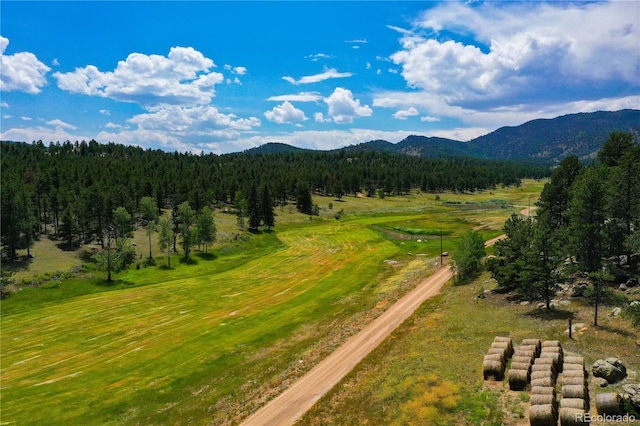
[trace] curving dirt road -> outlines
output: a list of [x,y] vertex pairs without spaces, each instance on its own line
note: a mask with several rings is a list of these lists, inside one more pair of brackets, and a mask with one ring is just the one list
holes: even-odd
[[[360,362],[365,357],[387,337],[427,299],[437,293],[452,276],[450,268],[446,267],[425,279],[415,288],[399,300],[380,316],[373,321],[357,334],[353,336],[305,375],[274,399],[269,402],[244,421],[241,425],[250,426],[272,426],[291,425],[309,409]],[[506,236],[502,235],[486,242],[485,246],[491,245]]]

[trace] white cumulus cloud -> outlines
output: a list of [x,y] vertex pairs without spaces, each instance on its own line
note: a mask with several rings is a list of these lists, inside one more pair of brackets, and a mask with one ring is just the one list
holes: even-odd
[[147,113],[137,115],[127,120],[129,127],[125,128],[121,126],[112,124],[106,126],[114,132],[101,132],[95,138],[100,141],[116,141],[120,143],[144,146],[152,146],[157,143],[170,150],[199,152],[205,144],[215,144],[237,139],[246,132],[251,132],[262,124],[257,117],[240,118],[233,114],[223,114],[217,108],[210,106],[198,106],[190,107],[166,105],[151,110]]
[[9,44],[9,39],[4,37],[0,36],[0,67],[2,71],[0,74],[0,91],[20,91],[32,94],[36,94],[40,92],[42,87],[47,84],[46,75],[51,69],[39,60],[33,53],[27,52],[19,52],[12,55],[5,55],[4,53]]
[[65,122],[59,119],[55,119],[47,122],[45,123],[54,126],[57,128],[68,129],[77,129],[77,127],[68,123]]
[[418,110],[414,107],[410,107],[409,109],[404,110],[400,110],[393,114],[393,117],[397,119],[404,120],[405,120],[410,117],[419,115],[419,114]]
[[322,99],[322,96],[317,92],[300,92],[296,94],[279,95],[270,97],[266,100],[273,101],[282,102],[286,101],[293,102],[316,102]]
[[327,120],[322,112],[317,112],[315,113],[314,114],[314,118],[315,122],[319,123],[323,123],[331,120]]
[[327,69],[322,73],[317,74],[309,76],[305,76],[297,80],[292,77],[288,76],[284,76],[282,80],[288,81],[289,83],[297,85],[302,84],[308,84],[315,83],[323,81],[330,79],[351,77],[353,74],[349,72],[339,72],[334,68],[330,68],[332,69]]
[[265,117],[270,121],[280,124],[289,123],[297,123],[308,120],[307,118],[302,110],[298,109],[289,102],[285,101],[280,105],[275,107],[271,110],[264,113]]
[[222,74],[210,71],[215,65],[213,61],[191,47],[172,47],[167,56],[132,53],[124,61],[120,61],[113,71],[102,72],[92,64],[68,73],[54,73],[60,88],[69,92],[108,98],[120,101],[137,103],[145,107],[151,107],[159,105],[189,105],[208,104],[215,95],[214,86],[224,81]]
[[[640,16],[636,2],[572,3],[484,3],[479,5],[446,2],[425,12],[417,22],[415,32],[402,32],[402,49],[391,56],[392,61],[402,66],[402,74],[409,87],[424,90],[428,96],[438,96],[450,105],[469,106],[476,104],[513,105],[546,99],[550,101],[578,96],[593,98],[609,96],[615,91],[624,96],[637,91],[640,63],[638,44],[640,37]],[[444,31],[465,36],[465,42],[438,37]]]
[[359,100],[353,98],[353,94],[350,90],[339,87],[328,97],[323,100],[328,106],[328,113],[336,124],[348,124],[353,122],[354,118],[371,116],[373,113],[372,109],[367,105],[361,105]]

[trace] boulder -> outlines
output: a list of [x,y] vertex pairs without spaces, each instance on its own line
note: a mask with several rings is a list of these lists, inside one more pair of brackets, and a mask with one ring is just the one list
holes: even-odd
[[619,316],[622,310],[620,307],[617,307],[612,310],[610,315],[614,317],[615,317]]
[[622,394],[624,399],[630,403],[630,404],[635,410],[640,412],[640,384],[628,384],[623,386],[623,392]]
[[593,364],[592,371],[594,377],[601,377],[611,384],[616,383],[622,380],[626,377],[626,368],[618,358],[608,358],[605,360],[599,359]]
[[630,288],[635,287],[639,285],[638,279],[634,277],[632,277],[627,280],[625,284],[627,288]]
[[609,383],[606,379],[600,377],[596,377],[591,380],[594,386],[601,387],[607,387]]
[[589,287],[587,283],[580,283],[572,289],[571,297],[583,297],[584,295],[585,290]]
[[640,301],[636,300],[629,302],[629,306],[631,307],[635,306],[640,305]]

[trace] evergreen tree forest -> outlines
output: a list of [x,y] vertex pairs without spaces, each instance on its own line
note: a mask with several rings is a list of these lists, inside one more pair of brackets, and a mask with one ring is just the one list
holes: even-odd
[[[515,214],[506,221],[504,228],[507,239],[496,242],[496,256],[488,261],[488,268],[498,283],[498,288],[506,292],[513,291],[528,300],[543,300],[549,310],[551,300],[568,275],[577,273],[589,279],[592,285],[587,292],[595,307],[594,325],[598,325],[598,308],[610,285],[624,283],[637,274],[640,258],[640,146],[632,133],[612,132],[598,153],[595,161],[585,165],[574,156],[567,157],[553,170],[551,178],[542,191],[535,217],[523,217]],[[640,325],[640,310],[636,309],[637,320]]]
[[[452,191],[471,191],[518,184],[521,178],[541,178],[550,174],[547,168],[520,163],[492,161],[463,157],[433,159],[378,152],[300,152],[265,154],[238,153],[221,155],[168,152],[110,143],[102,144],[92,141],[53,143],[47,145],[40,141],[29,143],[1,142],[2,180],[2,257],[15,257],[18,249],[28,249],[41,234],[53,234],[71,246],[91,241],[104,242],[107,228],[117,231],[113,238],[128,233],[126,214],[130,215],[129,224],[135,220],[145,227],[156,220],[163,209],[173,211],[173,248],[181,246],[187,256],[195,240],[192,230],[201,214],[216,207],[236,209],[239,226],[244,226],[244,217],[248,217],[250,231],[262,226],[269,229],[276,225],[272,209],[276,206],[299,201],[299,211],[311,214],[310,195],[319,194],[339,197],[361,193],[373,197],[380,190],[389,195],[401,195],[418,188],[425,192]],[[211,231],[206,230],[205,245],[212,242]],[[170,239],[166,236],[163,247],[168,250]],[[155,230],[153,223],[148,229],[149,234]]]

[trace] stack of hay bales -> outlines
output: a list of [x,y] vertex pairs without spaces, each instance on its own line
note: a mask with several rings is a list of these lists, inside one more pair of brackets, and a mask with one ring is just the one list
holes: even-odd
[[542,426],[557,425],[558,419],[558,408],[555,388],[551,386],[532,386],[531,391],[531,405],[529,408],[529,417],[531,426]]
[[556,372],[557,373],[561,373],[564,359],[564,355],[562,347],[559,341],[554,340],[552,341],[546,341],[542,342],[541,352],[539,358],[544,359],[548,358],[552,360],[551,362]]
[[566,356],[562,365],[563,373],[562,398],[560,404],[560,417],[561,425],[575,425],[588,424],[581,421],[589,411],[590,401],[588,387],[588,377],[584,362],[584,358],[576,356]]
[[556,395],[555,385],[559,368],[558,363],[561,362],[563,354],[560,342],[556,341],[544,341],[540,346],[539,357],[534,359],[534,363],[531,367],[531,405],[529,409],[530,425],[556,425],[558,420],[558,407]]
[[555,386],[558,374],[562,370],[563,351],[559,341],[546,341],[542,343],[540,357],[536,358],[531,370],[531,386]]
[[514,391],[524,390],[529,384],[532,365],[534,361],[540,353],[541,347],[540,339],[525,339],[519,347],[515,350],[509,372],[509,388]]
[[514,352],[513,346],[511,338],[496,336],[487,353],[484,358],[483,365],[483,370],[484,380],[489,380],[489,378],[500,381],[504,379],[505,370],[508,360],[510,359]]

